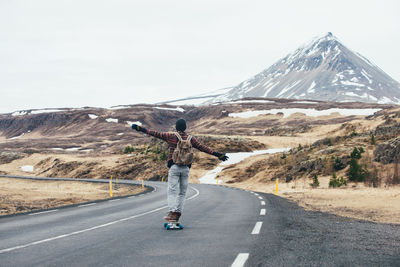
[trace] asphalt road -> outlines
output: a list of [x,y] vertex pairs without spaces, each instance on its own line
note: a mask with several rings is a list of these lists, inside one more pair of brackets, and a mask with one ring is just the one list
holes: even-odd
[[378,224],[353,220],[317,212],[306,211],[283,199],[272,195],[252,192],[215,185],[191,185],[181,222],[186,227],[182,230],[168,231],[164,229],[162,217],[166,214],[166,183],[148,182],[154,190],[138,196],[21,215],[4,217],[0,217],[0,266],[254,266],[400,266],[400,225]]

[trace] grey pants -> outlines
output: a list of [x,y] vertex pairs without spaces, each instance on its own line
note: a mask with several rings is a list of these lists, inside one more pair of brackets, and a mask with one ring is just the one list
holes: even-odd
[[172,165],[169,171],[168,178],[168,203],[169,211],[176,212],[180,212],[182,213],[185,200],[189,177],[189,167],[185,166]]

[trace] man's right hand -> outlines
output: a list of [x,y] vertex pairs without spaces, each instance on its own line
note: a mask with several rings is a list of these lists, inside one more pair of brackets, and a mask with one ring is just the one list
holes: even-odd
[[147,130],[144,128],[136,124],[132,124],[132,129],[137,130],[135,131],[140,131],[146,133]]
[[218,152],[214,152],[213,155],[219,158],[220,160],[225,161],[229,159],[229,157],[224,154]]

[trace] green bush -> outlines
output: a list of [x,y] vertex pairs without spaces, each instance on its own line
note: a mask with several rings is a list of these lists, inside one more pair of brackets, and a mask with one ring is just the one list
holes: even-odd
[[371,141],[370,141],[373,146],[374,144],[375,146],[376,142],[374,134],[371,134]]
[[365,179],[368,174],[367,168],[362,166],[358,161],[362,157],[362,153],[364,153],[364,149],[360,146],[359,148],[355,147],[350,156],[351,158],[350,163],[350,167],[347,173],[348,179],[351,181],[357,182],[361,182],[365,180]]
[[340,158],[332,156],[332,161],[333,161],[332,165],[334,170],[337,171],[344,169],[346,166],[342,161]]
[[332,175],[332,177],[329,182],[329,187],[334,188],[343,186],[347,185],[347,181],[343,178],[345,177],[341,177],[338,179],[336,174],[335,171]]
[[160,160],[167,160],[167,155],[165,151],[163,151],[160,156]]
[[134,152],[134,150],[133,146],[129,146],[129,145],[124,148],[124,153],[127,154]]
[[319,183],[318,176],[315,174],[313,178],[313,183],[312,183],[309,185],[313,187],[311,188],[315,188],[319,186]]

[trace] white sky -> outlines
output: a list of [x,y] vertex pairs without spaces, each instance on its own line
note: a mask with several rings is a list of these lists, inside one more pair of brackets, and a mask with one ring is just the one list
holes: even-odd
[[158,1],[112,0],[107,1],[95,0],[0,0],[0,113],[33,108],[99,106],[103,107],[144,102],[151,103],[193,95],[229,86],[234,86],[263,70],[314,37],[330,31],[342,41],[347,47],[364,55],[396,80],[400,82],[400,0],[344,0],[328,1],[320,0],[240,1],[210,0],[192,1],[162,0]]

